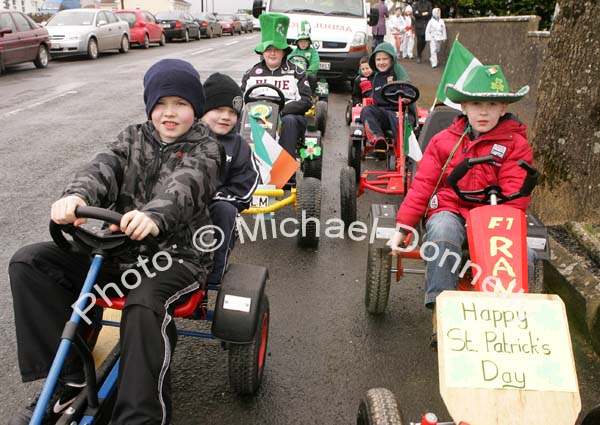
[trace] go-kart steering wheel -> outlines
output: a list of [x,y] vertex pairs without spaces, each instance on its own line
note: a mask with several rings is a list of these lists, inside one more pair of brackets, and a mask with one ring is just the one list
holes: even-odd
[[297,66],[301,67],[304,71],[306,71],[310,65],[309,61],[306,57],[302,55],[297,54],[295,55],[288,56],[288,60]]
[[[244,98],[244,103],[247,104],[252,102],[267,101],[272,102],[278,105],[280,111],[284,108],[286,99],[282,91],[277,87],[271,84],[265,83],[261,83],[250,87],[246,91]],[[252,92],[259,88],[268,88],[274,90],[278,96],[265,95],[253,96]]]
[[[155,238],[151,235],[146,236],[142,241],[133,241],[128,236],[121,232],[107,232],[101,231],[95,232],[84,228],[80,226],[76,227],[72,224],[60,225],[51,220],[49,227],[50,233],[53,240],[60,248],[68,252],[72,252],[73,247],[71,243],[65,238],[64,233],[70,234],[75,243],[84,251],[90,253],[100,251],[112,255],[118,254],[124,252],[137,245],[144,245],[152,252],[156,252],[161,251]],[[76,218],[87,218],[101,220],[107,223],[119,225],[121,221],[122,214],[109,210],[101,208],[84,206],[78,206],[75,211]]]
[[381,94],[384,99],[389,102],[396,105],[400,102],[400,98],[407,99],[410,101],[406,105],[414,103],[418,99],[420,94],[418,88],[411,83],[407,81],[393,81],[383,86]]

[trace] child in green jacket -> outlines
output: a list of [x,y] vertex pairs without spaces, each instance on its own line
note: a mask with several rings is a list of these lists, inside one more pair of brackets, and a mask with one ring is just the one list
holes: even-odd
[[306,70],[307,77],[311,88],[314,94],[316,92],[317,82],[317,73],[319,69],[320,60],[318,52],[315,48],[312,47],[311,34],[311,28],[309,22],[304,19],[301,23],[301,28],[296,40],[296,47],[289,55],[289,57],[298,56],[303,56],[308,62],[308,66]]

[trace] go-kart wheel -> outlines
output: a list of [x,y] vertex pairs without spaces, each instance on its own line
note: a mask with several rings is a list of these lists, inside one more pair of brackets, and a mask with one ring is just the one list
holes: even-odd
[[544,285],[544,261],[541,259],[535,259],[534,264],[533,279],[529,279],[530,287],[529,285],[528,292],[533,293],[541,294],[548,293]]
[[373,388],[368,391],[365,398],[360,402],[357,420],[357,425],[403,425],[401,413],[393,393],[389,390],[384,388]]
[[315,109],[315,116],[317,131],[318,129],[323,137],[325,135],[327,120],[327,116],[328,106],[327,102],[322,100],[318,100],[316,104]]
[[386,161],[386,166],[388,171],[397,171],[396,168],[396,156],[392,150],[389,150],[387,154]]
[[388,303],[391,281],[391,274],[392,256],[389,254],[390,250],[386,248],[376,248],[373,244],[369,244],[368,253],[366,281],[365,304],[367,311],[371,314],[381,314],[385,312]]
[[321,180],[322,174],[322,156],[314,157],[312,160],[307,158],[303,160],[302,166],[303,168],[303,173],[304,177],[311,177],[316,179]]
[[[310,177],[303,179],[302,185],[297,189],[297,202],[296,217],[301,227],[298,233],[298,245],[305,247],[315,247],[319,244],[318,223],[320,221],[321,199],[321,184],[320,180]],[[316,219],[316,223],[310,218]]]
[[257,393],[260,387],[262,380],[266,358],[270,315],[269,301],[267,295],[263,295],[260,306],[259,315],[259,320],[254,337],[249,344],[238,344],[228,343],[228,352],[229,380],[232,389],[239,395],[253,395]]
[[350,137],[348,143],[348,165],[354,169],[355,173],[355,181],[358,183],[360,179],[361,169],[362,143],[361,139]]
[[346,166],[341,169],[340,176],[340,190],[341,212],[341,218],[345,224],[346,228],[357,219],[357,210],[355,170],[351,167]]
[[346,107],[345,116],[346,124],[349,126],[352,120],[352,102],[350,101],[349,100]]

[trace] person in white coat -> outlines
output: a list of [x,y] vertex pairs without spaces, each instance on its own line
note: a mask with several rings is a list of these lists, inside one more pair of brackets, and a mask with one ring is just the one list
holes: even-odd
[[441,16],[441,10],[438,8],[434,8],[432,12],[432,17],[427,24],[425,36],[426,41],[429,42],[430,52],[430,59],[432,68],[436,68],[438,64],[437,55],[440,51],[442,43],[447,39],[445,24]]
[[402,9],[396,7],[395,14],[389,18],[390,33],[392,34],[393,38],[392,43],[396,52],[396,56],[399,60],[401,56],[401,42],[404,35],[405,30],[404,19],[402,15]]
[[412,7],[409,5],[407,5],[404,11],[404,16],[400,17],[401,25],[404,29],[404,33],[402,37],[401,45],[402,59],[412,59],[413,55],[415,35],[414,28],[414,21]]

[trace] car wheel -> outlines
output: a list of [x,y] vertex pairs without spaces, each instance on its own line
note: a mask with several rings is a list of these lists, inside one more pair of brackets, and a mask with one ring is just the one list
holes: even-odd
[[90,38],[89,42],[88,40],[87,55],[88,59],[94,60],[98,58],[98,46],[97,42],[95,38]]
[[166,37],[164,33],[161,34],[161,39],[159,43],[160,46],[165,46],[166,44]]
[[44,45],[40,45],[38,48],[38,52],[36,57],[34,61],[34,65],[38,68],[46,68],[48,64],[49,60],[49,55],[47,47]]
[[190,41],[189,31],[187,30],[186,30],[184,38],[184,42],[187,43]]
[[121,41],[119,51],[121,53],[127,53],[129,50],[130,45],[128,37],[125,35],[123,35]]
[[142,45],[142,46],[144,49],[148,49],[150,46],[150,39],[148,34],[146,33],[144,37],[144,41]]
[[199,28],[198,29],[196,35],[195,40],[201,40],[201,32]]

